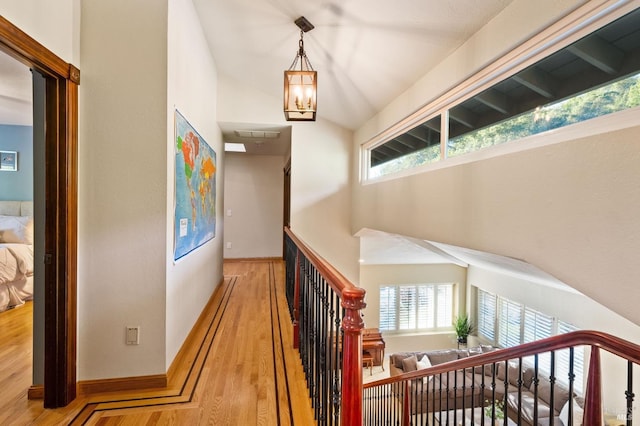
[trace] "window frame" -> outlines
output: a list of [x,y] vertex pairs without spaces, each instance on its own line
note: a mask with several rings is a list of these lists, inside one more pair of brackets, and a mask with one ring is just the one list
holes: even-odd
[[[518,143],[500,144],[447,159],[445,146],[448,134],[449,110],[476,95],[588,35],[621,17],[637,9],[637,5],[623,4],[610,0],[602,4],[585,4],[503,56],[475,73],[471,77],[447,90],[444,94],[430,102],[404,119],[360,145],[360,183],[364,185],[387,181],[425,172],[472,162],[547,145],[594,134],[593,126],[584,126],[598,119],[596,134],[618,130],[640,124],[639,107],[628,109],[556,129],[550,132],[545,132],[517,139]],[[430,119],[441,114],[441,160],[376,177],[370,177],[371,150],[402,134],[421,123]],[[625,118],[612,117],[632,110],[636,114],[625,114]],[[569,131],[563,132],[567,127],[573,127]],[[556,138],[559,133],[562,137]]]

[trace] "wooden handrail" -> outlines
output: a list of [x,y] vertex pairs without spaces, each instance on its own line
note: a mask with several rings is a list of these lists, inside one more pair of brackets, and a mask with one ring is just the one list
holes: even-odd
[[[343,333],[341,346],[342,350],[342,375],[340,400],[340,423],[344,426],[361,426],[362,422],[363,391],[362,384],[362,338],[361,334],[364,327],[361,311],[366,305],[364,302],[365,290],[354,285],[331,265],[294,234],[288,226],[283,230],[297,248],[296,259],[294,318],[294,333],[298,334],[297,323],[299,319],[298,301],[301,278],[298,273],[301,266],[300,252],[309,261],[324,280],[339,297],[341,306],[344,310],[341,327]],[[298,343],[296,335],[293,340]]]
[[414,379],[446,372],[458,369],[469,368],[517,358],[530,356],[537,353],[559,350],[581,345],[596,347],[619,356],[640,365],[640,346],[615,336],[603,332],[586,330],[580,330],[539,340],[514,347],[501,349],[436,365],[423,369],[367,383],[362,387],[369,388]]

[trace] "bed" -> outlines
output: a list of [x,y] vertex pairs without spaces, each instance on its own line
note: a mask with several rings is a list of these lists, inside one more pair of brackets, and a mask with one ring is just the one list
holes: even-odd
[[33,299],[33,266],[34,262],[33,249],[33,203],[29,201],[0,201],[0,312],[23,305],[28,300]]

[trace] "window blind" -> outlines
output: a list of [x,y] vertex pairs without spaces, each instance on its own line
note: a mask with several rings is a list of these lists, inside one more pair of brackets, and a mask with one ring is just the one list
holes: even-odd
[[452,328],[453,310],[453,284],[414,284],[410,285],[380,286],[379,327],[381,331],[400,331],[448,329]]
[[523,306],[510,300],[501,298],[499,301],[500,314],[499,325],[499,344],[503,347],[510,347],[518,345],[521,343],[522,328],[522,314]]
[[496,305],[497,301],[496,296],[483,290],[479,289],[478,292],[478,333],[483,337],[493,342],[495,341],[496,311]]

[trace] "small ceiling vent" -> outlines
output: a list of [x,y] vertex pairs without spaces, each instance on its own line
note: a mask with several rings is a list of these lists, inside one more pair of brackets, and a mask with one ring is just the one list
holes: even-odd
[[278,138],[281,132],[273,131],[269,131],[247,130],[235,130],[234,132],[236,136],[246,138],[252,138],[269,139]]

